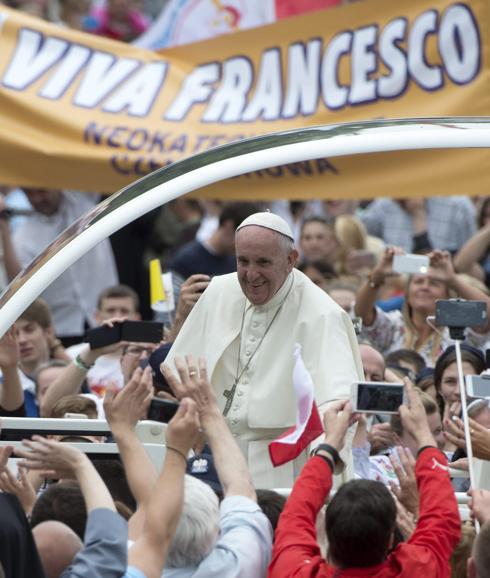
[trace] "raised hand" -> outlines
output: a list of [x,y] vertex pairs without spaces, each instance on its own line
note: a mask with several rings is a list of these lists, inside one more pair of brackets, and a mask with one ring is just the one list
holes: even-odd
[[0,490],[9,493],[16,495],[19,500],[26,515],[30,514],[37,498],[35,491],[27,476],[27,472],[25,468],[21,467],[18,468],[19,476],[17,479],[8,466],[5,466],[0,473]]
[[134,429],[138,421],[146,417],[153,393],[151,366],[144,370],[139,367],[134,371],[130,380],[123,389],[119,391],[113,390],[107,390],[104,400],[104,411],[108,422],[112,431],[123,428]]
[[77,471],[84,463],[88,459],[85,454],[68,444],[46,439],[42,436],[34,435],[31,440],[23,440],[22,444],[26,449],[15,448],[15,455],[22,459],[19,465],[28,469],[39,470],[47,477],[59,479],[64,478],[76,477]]
[[[473,452],[474,457],[484,460],[490,460],[490,431],[471,418],[468,421]],[[460,448],[465,448],[466,446],[463,421],[458,417],[454,417],[450,420],[448,419],[444,420],[444,437],[451,443]]]
[[19,349],[14,329],[12,326],[0,339],[0,367],[4,368],[9,367],[17,367],[19,363],[20,357]]
[[166,444],[167,450],[175,450],[185,458],[191,449],[196,443],[199,437],[200,424],[198,411],[195,403],[192,399],[184,398],[180,404],[177,412],[168,425],[166,432]]
[[397,447],[397,457],[391,454],[390,460],[399,481],[399,486],[390,481],[390,487],[392,492],[400,503],[417,519],[419,512],[419,494],[416,481],[415,472],[415,459],[410,450],[406,448]]
[[399,409],[400,416],[404,429],[415,439],[419,447],[428,446],[438,446],[431,432],[428,422],[426,413],[419,394],[409,380],[405,379],[404,382],[408,401],[408,405],[402,404]]
[[218,405],[214,391],[208,379],[207,374],[206,361],[201,357],[197,367],[192,356],[186,356],[185,361],[181,358],[175,357],[175,364],[179,377],[166,365],[162,363],[161,370],[172,390],[178,399],[186,397],[193,399],[196,404],[199,414],[202,415],[209,411],[218,410]]
[[349,400],[337,400],[326,404],[326,408],[323,415],[323,419],[325,434],[325,443],[329,444],[340,452],[344,445],[347,431],[350,426],[357,421],[358,417],[353,411],[352,405]]
[[378,263],[374,268],[371,275],[371,280],[378,285],[380,285],[384,282],[386,278],[398,275],[399,274],[393,271],[393,257],[396,255],[402,255],[406,253],[401,248],[395,247],[387,247]]

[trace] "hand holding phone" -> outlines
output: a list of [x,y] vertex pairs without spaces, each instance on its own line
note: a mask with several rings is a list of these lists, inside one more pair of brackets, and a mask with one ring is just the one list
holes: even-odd
[[398,414],[400,406],[406,402],[404,383],[374,382],[354,382],[351,387],[351,401],[355,412],[378,414]]
[[396,254],[393,259],[393,271],[402,274],[422,274],[424,275],[428,273],[430,262],[429,257],[425,255],[409,254],[404,255]]
[[490,374],[483,374],[479,375],[469,375],[465,376],[466,387],[468,396],[476,398],[490,398]]
[[91,349],[96,349],[124,341],[131,342],[158,343],[163,339],[163,334],[164,328],[163,323],[150,321],[133,321],[128,320],[121,322],[116,322],[111,325],[104,325],[87,331],[85,339],[89,344]]

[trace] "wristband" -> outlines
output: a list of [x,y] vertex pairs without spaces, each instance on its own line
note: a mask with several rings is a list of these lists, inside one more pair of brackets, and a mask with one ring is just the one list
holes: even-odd
[[373,274],[371,273],[368,278],[368,284],[371,289],[378,289],[383,283],[383,281],[381,282],[376,283],[373,278]]
[[324,455],[318,453],[314,453],[313,452],[312,457],[318,457],[324,460],[330,468],[333,475],[335,468],[333,461],[328,457]]
[[81,359],[80,355],[79,353],[73,361],[74,364],[81,370],[87,372],[95,365],[93,364],[89,365]]
[[185,461],[185,462],[187,466],[187,458],[185,454],[176,448],[167,445],[165,450],[170,450],[175,452],[181,456]]
[[311,453],[311,455],[317,455],[317,453],[321,450],[328,452],[332,457],[333,459],[334,465],[337,466],[341,461],[341,459],[339,453],[336,448],[335,448],[329,444],[323,443],[314,448],[314,449]]

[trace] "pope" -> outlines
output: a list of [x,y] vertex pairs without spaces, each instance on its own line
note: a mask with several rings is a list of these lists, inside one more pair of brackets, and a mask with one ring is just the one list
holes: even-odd
[[256,486],[264,488],[291,487],[307,458],[306,451],[296,460],[273,469],[267,445],[295,423],[297,407],[292,380],[294,362],[293,351],[295,343],[300,343],[302,357],[315,385],[315,399],[321,414],[323,405],[332,400],[349,397],[351,382],[362,379],[363,371],[355,333],[350,318],[328,295],[294,267],[298,258],[290,227],[281,217],[269,212],[251,214],[236,230],[237,273],[214,277],[185,322],[164,362],[172,368],[175,358],[190,354],[195,359],[205,357],[209,377],[229,426],[248,462]]

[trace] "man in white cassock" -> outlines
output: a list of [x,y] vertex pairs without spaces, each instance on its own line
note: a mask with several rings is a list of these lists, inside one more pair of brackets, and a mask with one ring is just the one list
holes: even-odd
[[325,293],[294,267],[298,257],[289,225],[277,215],[266,212],[249,216],[236,230],[237,273],[214,277],[187,319],[164,362],[172,367],[175,358],[191,354],[195,360],[203,356],[207,362],[208,374],[231,430],[246,457],[256,486],[263,488],[291,487],[308,457],[306,450],[295,460],[277,468],[273,468],[268,451],[268,444],[296,423],[297,404],[292,381],[294,363],[293,350],[295,342],[302,346],[301,355],[315,385],[315,399],[321,414],[323,404],[334,399],[349,398],[351,383],[363,377],[362,364],[352,323],[347,314]]

